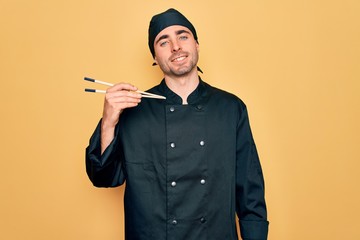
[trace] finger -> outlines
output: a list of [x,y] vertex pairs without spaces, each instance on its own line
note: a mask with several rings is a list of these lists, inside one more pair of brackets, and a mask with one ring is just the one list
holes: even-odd
[[139,103],[135,102],[136,103],[128,102],[127,103],[123,103],[122,108],[123,109],[134,107],[138,106]]
[[112,113],[110,112],[114,113],[118,113],[127,108],[135,107],[138,106],[139,103],[137,102],[121,102],[123,103],[118,103],[112,104],[110,108],[109,107],[103,108],[108,110],[105,110],[105,112]]
[[136,98],[124,96],[119,96],[121,97],[115,97],[107,99],[107,101],[111,104],[126,103],[130,102],[128,103],[137,103],[141,102],[141,99],[140,98]]
[[141,94],[136,92],[125,90],[120,90],[122,91],[109,92],[106,94],[106,98],[108,99],[122,97],[126,97],[139,99],[141,98]]
[[117,99],[120,98],[128,98],[141,99],[141,95],[140,93],[124,90],[120,90],[122,91],[110,92],[106,93],[105,97],[107,101],[113,98]]
[[133,84],[125,83],[119,83],[107,89],[107,92],[112,92],[125,90],[130,91],[136,91],[137,89],[138,88],[132,85]]

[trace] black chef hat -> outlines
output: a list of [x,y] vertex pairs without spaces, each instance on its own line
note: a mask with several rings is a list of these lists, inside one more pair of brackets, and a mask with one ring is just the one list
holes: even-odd
[[150,22],[148,34],[148,44],[153,58],[155,57],[154,44],[155,39],[158,34],[164,29],[170,26],[176,25],[180,25],[185,27],[189,29],[192,33],[194,37],[194,39],[198,42],[196,31],[194,27],[188,19],[178,11],[172,8],[171,8],[166,11],[159,14],[153,16]]

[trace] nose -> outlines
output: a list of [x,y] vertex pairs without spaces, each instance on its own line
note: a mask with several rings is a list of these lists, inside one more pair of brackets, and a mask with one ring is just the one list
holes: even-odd
[[178,40],[177,42],[176,40],[172,42],[172,52],[177,52],[182,49],[181,48],[181,47],[179,43],[178,44]]

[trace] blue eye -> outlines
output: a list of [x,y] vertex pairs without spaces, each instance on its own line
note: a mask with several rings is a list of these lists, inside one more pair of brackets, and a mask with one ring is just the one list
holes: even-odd
[[183,40],[187,40],[188,38],[188,36],[180,36],[180,39]]
[[163,42],[161,42],[160,45],[161,47],[166,46],[166,44],[169,42],[165,41]]

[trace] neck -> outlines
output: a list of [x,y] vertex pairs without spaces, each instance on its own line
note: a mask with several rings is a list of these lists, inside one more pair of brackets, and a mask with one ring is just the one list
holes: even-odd
[[199,83],[199,78],[196,66],[192,71],[185,75],[181,76],[172,76],[166,75],[164,76],[166,84],[171,90],[182,98],[182,100],[183,104],[187,104],[187,99],[190,94],[196,89]]

